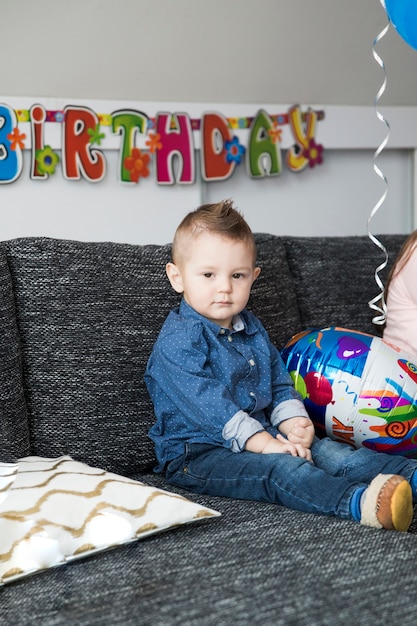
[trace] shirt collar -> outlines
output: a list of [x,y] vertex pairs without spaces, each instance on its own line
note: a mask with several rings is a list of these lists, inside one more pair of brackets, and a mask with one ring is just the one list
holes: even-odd
[[244,310],[239,314],[235,315],[232,321],[233,329],[224,329],[219,325],[209,320],[194,309],[182,298],[179,309],[180,315],[187,318],[198,320],[214,330],[217,335],[221,334],[225,334],[224,330],[229,333],[245,331],[248,334],[253,334],[257,329],[248,315],[246,310]]

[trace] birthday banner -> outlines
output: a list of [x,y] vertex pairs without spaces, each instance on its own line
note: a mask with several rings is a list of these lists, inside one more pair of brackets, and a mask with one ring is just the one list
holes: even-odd
[[[290,171],[297,172],[322,164],[324,147],[316,139],[318,121],[324,120],[324,112],[309,108],[304,112],[299,105],[292,106],[286,113],[270,114],[261,108],[253,117],[228,117],[218,112],[203,113],[199,119],[192,119],[188,113],[159,111],[153,118],[135,109],[120,109],[110,113],[97,113],[88,106],[69,105],[60,110],[47,110],[43,104],[34,104],[28,109],[16,109],[6,104],[0,104],[0,184],[11,184],[20,177],[24,169],[23,150],[30,150],[30,175],[31,180],[46,180],[60,168],[65,179],[98,182],[105,177],[107,169],[105,150],[109,149],[109,137],[119,136],[118,180],[127,184],[138,184],[141,179],[149,178],[151,169],[158,185],[194,184],[198,165],[202,178],[205,182],[228,180],[238,166],[245,165],[248,176],[257,179],[281,175],[283,165],[282,139],[283,127],[288,125],[292,142],[285,152],[285,163]],[[51,125],[60,126],[59,145],[45,140],[46,130]],[[199,136],[197,154],[196,132]],[[242,140],[242,130],[247,130]]]

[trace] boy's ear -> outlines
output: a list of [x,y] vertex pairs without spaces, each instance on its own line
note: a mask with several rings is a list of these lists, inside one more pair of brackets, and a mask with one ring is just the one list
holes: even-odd
[[253,283],[256,280],[261,272],[261,268],[259,267],[255,267],[254,270],[254,274]]
[[177,266],[174,263],[170,262],[166,266],[166,273],[173,289],[178,293],[183,293],[184,289],[183,290],[182,279],[181,274]]

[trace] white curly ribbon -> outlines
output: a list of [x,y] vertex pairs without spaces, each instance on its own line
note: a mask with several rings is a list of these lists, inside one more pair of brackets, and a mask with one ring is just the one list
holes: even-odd
[[[372,322],[376,325],[382,325],[385,323],[387,310],[384,292],[384,286],[379,274],[387,266],[388,260],[388,254],[384,245],[371,233],[370,224],[373,218],[385,201],[388,191],[388,181],[381,169],[377,165],[376,161],[388,142],[390,134],[390,126],[387,120],[378,109],[378,103],[386,88],[387,80],[385,64],[374,48],[389,30],[390,22],[389,17],[387,24],[373,41],[372,50],[373,56],[384,72],[384,79],[382,84],[376,95],[374,102],[376,117],[386,126],[387,134],[375,152],[373,160],[373,169],[383,182],[385,187],[382,195],[370,213],[367,224],[368,236],[371,240],[384,254],[384,260],[375,270],[374,276],[376,283],[380,290],[380,293],[368,302],[369,307],[378,313],[373,317]],[[385,4],[384,0],[380,1],[385,11]]]

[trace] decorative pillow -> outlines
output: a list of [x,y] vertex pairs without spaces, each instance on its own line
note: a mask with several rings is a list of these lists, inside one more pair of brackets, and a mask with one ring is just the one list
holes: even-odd
[[112,546],[133,541],[178,525],[206,518],[220,516],[219,512],[202,506],[176,494],[75,461],[69,455],[58,458],[25,457],[15,464],[0,464],[0,585],[31,573],[85,556]]

